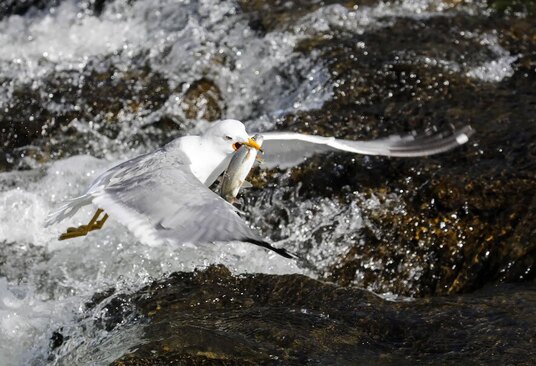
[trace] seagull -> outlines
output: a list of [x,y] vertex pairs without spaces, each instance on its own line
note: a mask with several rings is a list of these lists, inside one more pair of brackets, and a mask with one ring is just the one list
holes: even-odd
[[[239,215],[239,210],[209,188],[229,165],[233,153],[242,145],[261,151],[260,146],[248,134],[243,123],[237,120],[228,119],[213,123],[202,135],[179,137],[156,151],[132,158],[109,169],[96,178],[82,195],[70,200],[47,217],[45,226],[50,226],[75,215],[80,208],[92,204],[99,208],[88,224],[69,229],[60,236],[60,240],[82,236],[103,226],[109,215],[125,226],[142,242],[152,245],[160,245],[166,242],[175,243],[201,243],[238,241],[251,243],[273,251],[288,259],[297,257],[283,248],[278,248],[262,238]],[[298,164],[313,154],[331,151],[345,151],[351,153],[400,157],[426,156],[447,151],[465,143],[474,132],[470,126],[466,126],[448,135],[416,136],[393,136],[383,139],[368,141],[356,141],[288,132],[264,132],[263,159],[268,167],[273,166],[288,167]]]

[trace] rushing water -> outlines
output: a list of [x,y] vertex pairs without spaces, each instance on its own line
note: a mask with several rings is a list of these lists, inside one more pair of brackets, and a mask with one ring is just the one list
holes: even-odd
[[[99,316],[100,307],[86,311],[85,303],[95,294],[114,286],[117,292],[131,292],[168,273],[202,268],[221,262],[234,273],[305,274],[312,277],[323,276],[359,237],[365,221],[362,206],[373,210],[385,205],[402,213],[404,206],[393,193],[387,202],[353,192],[355,199],[349,204],[328,198],[292,199],[299,191],[289,186],[271,196],[272,207],[255,203],[246,210],[259,219],[252,220],[268,236],[277,237],[306,259],[298,264],[247,244],[149,247],[137,241],[126,229],[111,219],[103,229],[84,238],[59,243],[56,236],[67,227],[83,224],[92,214],[89,207],[60,225],[44,229],[43,222],[48,212],[69,197],[77,196],[101,171],[121,160],[149,150],[179,134],[196,133],[206,128],[206,101],[197,103],[194,113],[189,112],[189,90],[201,80],[212,80],[220,105],[220,116],[242,119],[250,130],[273,129],[286,115],[315,110],[334,98],[334,91],[339,85],[319,52],[301,53],[295,49],[306,40],[328,37],[335,32],[359,35],[389,27],[399,19],[425,19],[460,14],[486,14],[487,8],[480,3],[453,7],[454,2],[433,0],[378,2],[368,6],[314,5],[289,24],[260,32],[237,3],[232,1],[120,0],[106,2],[102,14],[93,10],[94,1],[65,0],[43,10],[33,9],[24,15],[6,15],[0,22],[0,110],[7,114],[16,112],[15,105],[22,89],[36,98],[38,112],[27,116],[29,122],[39,118],[50,119],[42,133],[48,141],[41,147],[22,143],[7,152],[6,161],[18,170],[0,173],[0,365],[17,365],[46,362],[53,333],[60,328],[70,340],[64,354],[105,342],[108,333],[87,320],[84,327],[75,326],[80,320]],[[480,82],[498,83],[514,75],[513,63],[521,57],[501,47],[497,34],[491,30],[480,32],[460,31],[459,42],[473,42],[481,48],[480,56],[465,60],[438,55],[414,57],[415,64],[438,66],[445,71]],[[131,70],[150,70],[142,78],[159,75],[166,91],[158,105],[127,99],[116,112],[101,108],[85,94],[78,104],[76,90],[85,89],[95,74],[110,72],[112,80],[123,80]],[[136,341],[136,326],[106,356],[92,355],[85,359],[99,364],[119,357]],[[280,208],[288,218],[273,233],[265,218]],[[176,124],[169,136],[151,133],[155,123],[166,118]],[[48,136],[53,117],[77,115]],[[131,94],[150,87],[138,81],[129,84]],[[363,265],[374,270],[385,265],[372,259]],[[420,276],[422,268],[415,266],[408,281]],[[367,45],[357,45],[366,55]],[[7,135],[10,126],[0,126]],[[33,149],[41,151],[36,155],[27,153]],[[90,93],[99,94],[98,84]]]

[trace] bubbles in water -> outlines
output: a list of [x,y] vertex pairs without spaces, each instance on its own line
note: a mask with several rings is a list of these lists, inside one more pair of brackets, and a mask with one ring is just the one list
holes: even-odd
[[518,58],[518,56],[513,56],[506,50],[500,46],[496,35],[492,34],[484,34],[481,38],[481,44],[486,46],[496,55],[497,59],[491,60],[486,62],[481,65],[475,66],[469,69],[466,73],[466,76],[488,82],[499,82],[508,77],[511,77],[514,73],[513,64]]

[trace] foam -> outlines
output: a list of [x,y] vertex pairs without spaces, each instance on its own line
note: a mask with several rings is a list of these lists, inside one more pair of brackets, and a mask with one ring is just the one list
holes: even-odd
[[17,78],[22,74],[28,77],[38,77],[49,71],[45,64],[54,65],[54,71],[75,69],[81,71],[91,57],[106,55],[140,45],[146,37],[145,30],[142,25],[119,15],[107,13],[101,18],[84,15],[74,1],[63,1],[58,7],[42,13],[37,17],[22,17],[14,15],[0,22],[0,60],[17,67]]
[[481,45],[488,47],[492,51],[496,58],[470,68],[466,73],[467,76],[472,78],[481,80],[487,82],[500,82],[506,78],[511,77],[514,73],[513,64],[519,57],[516,55],[512,55],[505,49],[501,46],[496,35],[488,33],[481,36],[480,41]]

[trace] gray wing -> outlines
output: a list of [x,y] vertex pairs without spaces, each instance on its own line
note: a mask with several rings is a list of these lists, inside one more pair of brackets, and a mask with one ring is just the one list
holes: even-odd
[[357,141],[288,132],[262,132],[264,138],[263,149],[264,153],[263,160],[268,167],[278,166],[284,168],[299,164],[314,154],[332,151],[343,151],[360,154],[399,157],[415,157],[432,155],[448,151],[467,142],[474,131],[469,125],[446,134],[393,136],[382,139],[367,141]]
[[93,202],[108,213],[112,217],[129,228],[140,240],[149,244],[158,245],[166,241],[177,243],[196,243],[238,241],[250,242],[273,250],[286,257],[291,257],[284,249],[274,248],[258,236],[237,213],[235,208],[201,183],[190,171],[188,166],[175,159],[167,159],[163,150],[146,156],[139,160],[133,160],[131,165],[127,161],[106,177],[106,186],[92,192]]

